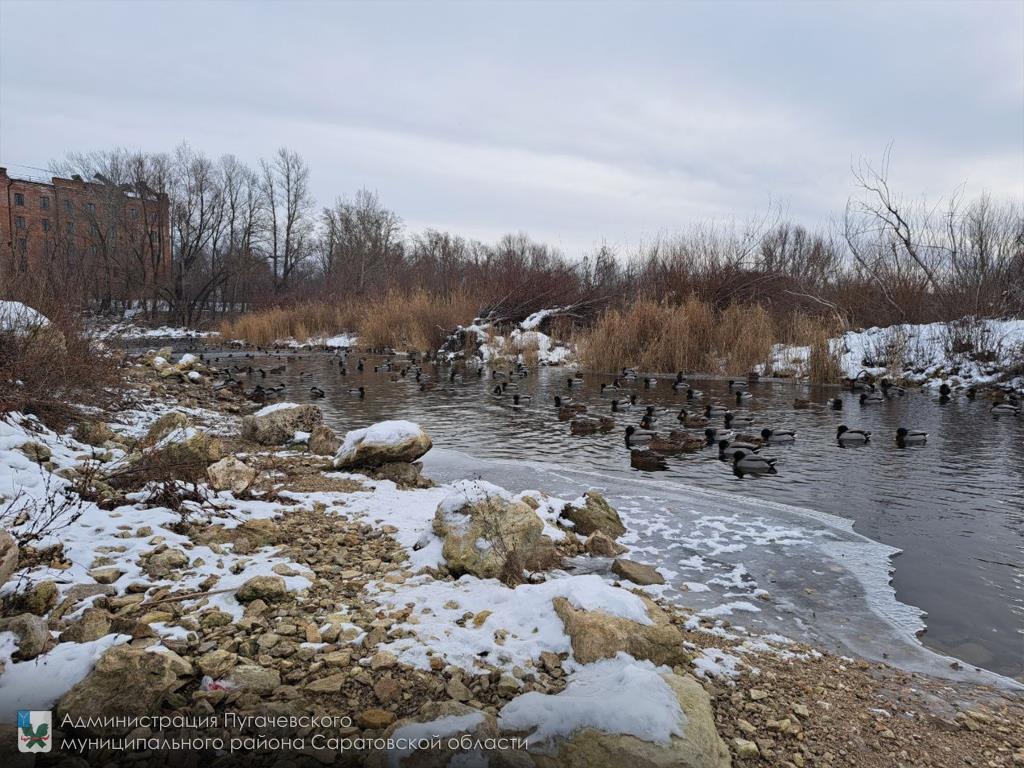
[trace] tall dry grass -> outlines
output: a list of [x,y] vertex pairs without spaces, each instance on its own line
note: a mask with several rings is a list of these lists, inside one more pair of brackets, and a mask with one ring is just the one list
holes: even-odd
[[284,308],[273,308],[243,315],[235,319],[222,322],[219,329],[222,337],[228,340],[243,340],[251,344],[265,346],[280,340],[292,338],[302,341],[351,330],[355,327],[359,316],[354,305],[350,303],[329,304],[322,302],[307,302]]

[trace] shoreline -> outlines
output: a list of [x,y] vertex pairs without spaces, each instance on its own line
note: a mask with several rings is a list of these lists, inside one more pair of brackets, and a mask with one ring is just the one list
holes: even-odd
[[[128,637],[117,646],[164,649],[185,663],[174,662],[175,681],[187,680],[159,698],[177,711],[207,711],[233,699],[260,708],[265,698],[323,705],[325,695],[346,703],[360,727],[348,734],[381,732],[410,717],[475,710],[487,725],[516,698],[529,693],[554,698],[595,663],[579,664],[574,646],[475,675],[475,669],[454,663],[407,665],[401,655],[377,648],[398,642],[421,647],[426,615],[399,605],[407,588],[452,589],[455,582],[441,563],[426,564],[418,546],[450,488],[399,488],[392,481],[324,470],[325,458],[289,449],[259,447],[238,441],[239,403],[215,398],[208,384],[158,378],[150,367],[129,371],[139,400],[135,423],[122,425],[129,438],[138,437],[158,416],[186,403],[196,431],[223,441],[223,454],[240,458],[260,471],[266,495],[220,491],[205,499],[184,501],[198,519],[188,525],[133,492],[125,501],[149,526],[112,521],[110,541],[147,541],[127,549],[131,556],[150,546],[184,550],[188,564],[169,568],[168,574],[194,569],[197,549],[207,571],[203,580],[158,578],[112,551],[93,551],[115,564],[73,563],[69,569],[46,569],[47,577],[66,572],[85,580],[89,571],[123,567],[112,596],[103,590],[59,618],[43,613],[71,636],[107,621],[106,629],[127,629],[113,620],[196,582],[198,600],[176,600],[153,610],[161,621],[132,621],[129,635],[110,631],[93,640]],[[620,587],[605,582],[618,600],[648,599],[682,637],[685,656],[659,674],[700,678],[720,737],[737,764],[826,765],[954,764],[960,755],[991,753],[995,765],[1024,764],[1024,697],[983,685],[943,681],[882,665],[848,659],[788,641],[730,637],[692,620],[695,615],[623,580]],[[203,689],[201,672],[229,672],[240,667],[257,667],[244,674],[279,680],[254,702],[243,689]],[[281,578],[286,588],[272,600],[238,602],[235,594],[253,575]],[[480,627],[509,630],[496,615],[468,617],[467,637]],[[499,583],[463,575],[466,589],[510,590]],[[346,552],[345,563],[336,563],[323,543],[335,539]],[[553,570],[538,585],[582,578]],[[533,501],[548,510],[566,502],[542,495]],[[76,443],[55,460],[70,460],[84,444]],[[0,699],[8,700],[11,686],[0,675]],[[57,435],[41,433],[43,443],[63,444]],[[132,577],[140,581],[135,591],[121,589]],[[5,672],[31,662],[13,662],[8,655]],[[341,606],[346,608],[332,623],[323,620]],[[575,535],[564,547],[581,554]],[[265,649],[260,644],[269,633],[278,639]],[[124,519],[130,511],[121,504],[113,509]],[[531,595],[532,580],[515,589]],[[409,563],[429,569],[419,577]],[[78,661],[85,674],[92,659]],[[71,584],[57,589],[63,600]],[[256,601],[265,603],[262,611],[251,610]],[[194,617],[216,612],[215,620]],[[152,545],[153,533],[165,540]],[[888,706],[867,707],[865,700]]]

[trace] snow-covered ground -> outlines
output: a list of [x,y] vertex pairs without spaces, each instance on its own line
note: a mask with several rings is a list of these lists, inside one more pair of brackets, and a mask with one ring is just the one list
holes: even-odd
[[[455,333],[455,337],[464,334],[476,340],[479,350],[478,354],[484,363],[507,361],[529,363],[534,357],[538,365],[561,365],[570,362],[574,355],[574,350],[571,344],[557,340],[537,329],[546,318],[558,314],[560,309],[554,308],[533,313],[505,335],[497,334],[494,324],[477,319],[472,325],[460,327]],[[449,353],[449,357],[454,357],[454,353]]]
[[36,328],[41,328],[49,325],[49,319],[36,310],[21,302],[9,300],[0,300],[0,332],[17,333]]
[[[913,384],[938,385],[945,381],[952,387],[990,384],[1006,379],[1008,373],[1024,364],[1024,319],[997,319],[974,320],[967,318],[956,323],[907,324],[849,332],[830,340],[831,349],[839,358],[842,375],[852,378],[863,372],[876,377],[888,377]],[[775,345],[769,373],[777,375],[807,376],[811,347]],[[758,372],[765,373],[765,365]]]

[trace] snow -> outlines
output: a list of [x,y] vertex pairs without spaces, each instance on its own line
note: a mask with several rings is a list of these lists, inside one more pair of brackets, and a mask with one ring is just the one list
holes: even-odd
[[[384,591],[389,585],[378,585],[380,592],[374,598],[383,605],[394,609],[413,605],[413,622],[400,625],[408,636],[380,645],[406,663],[422,669],[429,668],[430,655],[439,655],[448,663],[473,671],[481,660],[503,668],[526,665],[544,651],[572,654],[571,642],[552,604],[554,597],[565,597],[576,609],[601,612],[647,625],[652,623],[641,598],[631,592],[616,587],[595,574],[560,575],[540,584],[525,584],[510,588],[493,579],[483,580],[467,575],[454,582],[437,581],[425,576],[408,581],[398,590]],[[491,613],[478,623],[469,621],[460,626],[455,623],[467,612],[479,616],[484,610]]]
[[253,414],[255,417],[263,417],[278,411],[293,408],[301,407],[298,403],[290,402],[282,402],[265,406]]
[[[478,711],[463,715],[443,717],[433,721],[420,723],[411,723],[397,729],[392,733],[390,738],[397,743],[407,743],[414,744],[424,739],[444,738],[472,731],[485,721],[484,713]],[[388,764],[394,768],[400,766],[403,760],[415,751],[410,748],[392,751],[388,753]]]
[[498,722],[503,730],[532,731],[529,738],[532,749],[549,747],[554,739],[567,737],[586,727],[610,733],[627,734],[648,742],[667,744],[673,736],[683,736],[686,717],[673,690],[662,676],[670,671],[620,652],[614,659],[602,660],[582,667],[570,675],[566,688],[555,696],[532,692],[518,696],[503,707]]
[[0,332],[23,332],[47,326],[51,323],[43,314],[21,302],[10,300],[0,300]]
[[[542,365],[560,365],[570,361],[574,354],[574,349],[569,345],[555,340],[548,335],[537,330],[546,318],[562,312],[565,308],[552,308],[538,311],[530,315],[506,336],[494,333],[494,327],[492,323],[477,319],[469,326],[460,326],[457,332],[474,335],[479,345],[479,354],[483,362],[500,361],[513,361],[526,362],[527,353],[536,352],[537,364]],[[451,352],[449,358],[455,355]]]
[[319,343],[326,347],[335,348],[346,348],[354,346],[358,341],[358,337],[353,334],[342,334],[323,339]]
[[423,432],[419,425],[413,422],[404,420],[390,420],[376,423],[369,427],[348,431],[335,457],[335,462],[341,462],[353,455],[357,448],[363,445],[381,447],[396,446],[419,437]]
[[715,647],[706,647],[701,651],[700,655],[694,658],[692,662],[697,676],[701,678],[711,677],[715,678],[732,679],[738,677],[739,673],[738,668],[742,663],[739,658]]

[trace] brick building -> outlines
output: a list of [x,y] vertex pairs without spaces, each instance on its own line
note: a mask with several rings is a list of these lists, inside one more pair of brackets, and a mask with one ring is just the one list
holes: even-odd
[[147,185],[115,185],[98,174],[94,180],[86,181],[76,174],[69,178],[53,177],[48,181],[13,178],[0,166],[0,280],[31,270],[64,270],[83,279],[82,289],[94,299],[128,301],[136,298],[169,273],[171,262],[171,239],[168,195],[152,191]]

